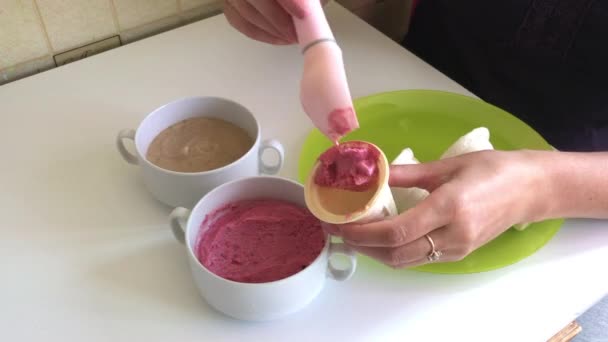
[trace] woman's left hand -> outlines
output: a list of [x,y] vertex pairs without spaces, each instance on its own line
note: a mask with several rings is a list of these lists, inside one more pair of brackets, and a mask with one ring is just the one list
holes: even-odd
[[551,202],[551,188],[543,171],[543,152],[529,151],[483,151],[423,164],[392,166],[389,185],[400,187],[419,187],[429,191],[430,195],[416,206],[397,216],[366,224],[323,225],[330,234],[341,236],[345,242],[359,252],[396,268],[412,267],[429,262],[429,256],[432,251],[430,241],[424,235],[428,235],[441,255],[437,261],[459,261],[476,249],[496,237],[514,224],[544,219]]

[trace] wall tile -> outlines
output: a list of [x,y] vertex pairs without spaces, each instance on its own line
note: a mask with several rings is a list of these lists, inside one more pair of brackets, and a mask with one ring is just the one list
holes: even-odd
[[[214,5],[218,7],[221,3],[221,1],[217,0],[180,0],[181,8],[183,11],[193,9],[197,7],[208,5]],[[268,0],[263,0],[266,1]]]
[[41,57],[49,53],[47,41],[38,16],[33,0],[0,0],[0,69],[2,69],[23,62]]
[[112,0],[116,9],[121,30],[126,30],[164,18],[177,14],[177,0]]
[[59,52],[67,50],[117,34],[117,30],[112,16],[110,0],[37,0],[41,15],[51,42],[54,52]]
[[9,68],[0,71],[0,85],[44,71],[48,70],[56,66],[53,59],[50,55],[45,57],[33,60],[13,66]]

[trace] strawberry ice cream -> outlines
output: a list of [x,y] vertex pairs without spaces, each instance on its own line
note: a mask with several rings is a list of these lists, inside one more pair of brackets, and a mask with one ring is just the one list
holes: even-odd
[[361,142],[347,142],[331,148],[322,154],[319,158],[319,166],[316,171],[314,179],[315,183],[320,186],[336,188],[353,191],[366,191],[377,185],[378,179],[378,162],[381,152],[371,145]]
[[202,225],[195,247],[196,257],[208,270],[223,278],[239,282],[254,283],[270,282],[282,279],[297,273],[312,263],[320,254],[326,242],[320,221],[310,213],[307,209],[285,201],[260,199],[242,201],[229,204],[207,215]]

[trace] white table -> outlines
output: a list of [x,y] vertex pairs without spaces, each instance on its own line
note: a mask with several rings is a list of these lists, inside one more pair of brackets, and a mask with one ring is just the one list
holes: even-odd
[[[0,138],[0,211],[3,221],[0,231],[0,341],[150,341],[285,340],[300,341],[345,338],[352,340],[447,341],[545,341],[608,291],[608,278],[601,272],[608,260],[608,227],[601,221],[569,221],[550,243],[534,255],[513,266],[484,274],[447,276],[397,271],[363,262],[353,279],[345,283],[329,282],[320,296],[306,309],[283,320],[256,324],[238,322],[215,312],[202,301],[192,283],[182,245],[173,240],[166,223],[170,209],[154,201],[144,189],[137,170],[121,160],[113,144],[118,129],[135,126],[149,111],[176,98],[193,95],[217,95],[232,98],[248,107],[259,117],[265,137],[276,137],[285,144],[288,156],[282,175],[296,179],[298,151],[311,125],[299,107],[298,91],[301,57],[296,47],[273,47],[250,41],[230,28],[222,15],[175,30],[17,82],[0,87],[0,112],[2,119]],[[337,5],[328,6],[328,15],[343,48],[354,97],[390,90],[416,88],[439,89],[467,94],[466,91]],[[283,125],[278,118],[290,121]]]

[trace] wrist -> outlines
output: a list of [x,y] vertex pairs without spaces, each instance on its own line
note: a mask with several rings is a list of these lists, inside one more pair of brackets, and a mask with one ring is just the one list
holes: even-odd
[[560,218],[562,215],[562,209],[566,201],[566,197],[562,193],[563,188],[561,185],[564,181],[562,174],[562,166],[560,162],[560,152],[556,151],[537,151],[540,165],[541,165],[544,175],[543,185],[545,189],[542,193],[542,197],[537,200],[544,203],[544,211],[541,219],[545,219]]
[[549,151],[523,150],[519,151],[520,159],[520,163],[525,166],[526,174],[524,176],[529,178],[528,188],[521,189],[529,194],[524,215],[525,220],[521,222],[535,222],[560,217],[560,211],[563,206],[560,202],[565,198],[561,192],[560,182],[563,182],[560,175],[560,167],[557,156],[560,152]]
[[536,220],[555,218],[608,218],[608,153],[603,152],[587,153],[547,151],[530,151],[535,164],[542,170],[543,176],[541,180],[542,186],[535,197],[537,202],[539,203]]

